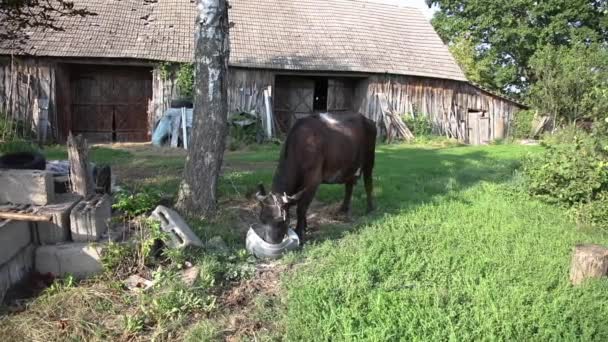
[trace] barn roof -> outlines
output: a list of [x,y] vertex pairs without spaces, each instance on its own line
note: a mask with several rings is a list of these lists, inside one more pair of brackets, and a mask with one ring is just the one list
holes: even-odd
[[[343,71],[398,74],[431,77],[466,81],[465,76],[430,24],[418,9],[354,0],[231,0],[230,21],[235,24],[231,31],[231,65],[241,67],[318,71]],[[27,33],[29,38],[22,49],[25,53],[38,56],[127,58],[181,62],[192,61],[194,48],[195,3],[191,0],[75,0],[76,6],[84,7],[98,15],[83,17],[62,17],[59,22],[65,31],[34,29]],[[11,52],[6,42],[0,42],[0,53],[7,54]]]

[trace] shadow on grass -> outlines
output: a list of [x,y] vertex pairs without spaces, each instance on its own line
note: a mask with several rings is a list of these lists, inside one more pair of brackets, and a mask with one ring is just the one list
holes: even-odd
[[[353,194],[352,207],[352,222],[346,223],[327,224],[320,227],[309,226],[309,241],[314,242],[337,239],[383,216],[413,209],[420,205],[438,200],[447,196],[457,201],[458,193],[481,182],[500,183],[510,180],[520,158],[527,149],[513,146],[469,147],[455,147],[443,149],[433,149],[421,147],[401,146],[382,146],[377,149],[374,176],[374,196],[376,203],[376,210],[367,216],[365,213],[366,198],[361,179],[358,183]],[[232,196],[253,191],[258,182],[270,184],[273,171],[241,171],[229,173],[223,177],[221,189],[224,195]],[[309,216],[330,207],[336,207],[343,199],[344,185],[321,185],[315,199],[323,204],[309,210]]]

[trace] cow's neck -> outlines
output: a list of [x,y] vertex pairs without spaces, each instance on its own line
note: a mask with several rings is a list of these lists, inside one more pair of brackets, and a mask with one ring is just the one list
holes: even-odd
[[288,171],[286,166],[286,162],[282,157],[278,165],[273,178],[272,192],[281,194],[286,192],[288,195],[292,195],[293,189],[290,189],[290,183],[288,178],[289,176]]
[[[293,189],[294,183],[290,177],[293,178],[295,170],[289,170],[288,165],[290,164],[288,159],[287,152],[287,148],[288,144],[286,142],[281,152],[281,153],[277,167],[273,178],[272,191],[275,193],[285,193],[292,196],[296,189]],[[291,163],[292,167],[297,164]]]

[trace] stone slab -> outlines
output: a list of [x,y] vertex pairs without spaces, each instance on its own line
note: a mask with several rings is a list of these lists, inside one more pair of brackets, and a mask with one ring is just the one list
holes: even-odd
[[31,227],[29,222],[8,220],[2,221],[0,219],[0,265],[4,264],[13,258],[22,249],[32,242]]
[[0,170],[0,197],[0,203],[26,204],[35,205],[45,205],[52,202],[54,198],[54,181],[51,173],[45,171],[29,170]]
[[36,242],[41,245],[55,244],[65,242],[70,240],[70,232],[71,228],[70,223],[70,215],[73,208],[81,201],[82,197],[76,194],[60,194],[56,196],[54,203],[39,208],[38,213],[52,216],[52,222],[38,222],[35,229],[36,235]]
[[57,277],[62,277],[70,274],[79,279],[85,278],[102,272],[103,268],[101,261],[101,256],[104,248],[104,244],[92,243],[68,243],[56,245],[41,246],[36,249],[35,256],[35,270],[40,273],[45,274],[49,273]]
[[33,265],[34,245],[29,244],[14,255],[13,258],[0,266],[0,303],[2,303],[7,291],[26,277],[33,269]]
[[82,201],[75,205],[70,214],[70,223],[72,240],[76,242],[86,242],[99,241],[107,230],[111,217],[111,210],[112,200],[110,196],[106,195],[96,195],[90,200]]

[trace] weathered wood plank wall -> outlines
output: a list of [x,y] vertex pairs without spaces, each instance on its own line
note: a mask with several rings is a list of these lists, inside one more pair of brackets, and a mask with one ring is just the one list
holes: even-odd
[[22,122],[29,131],[40,140],[57,138],[58,134],[56,103],[55,96],[56,92],[55,71],[54,64],[46,63],[32,59],[24,60],[16,58],[0,59],[0,111],[10,119]]
[[255,111],[261,113],[263,112],[264,104],[263,90],[272,86],[274,96],[274,72],[261,69],[252,69],[230,68],[228,80],[228,103],[229,113],[238,112],[248,112]]
[[170,106],[171,101],[179,97],[176,81],[173,77],[164,77],[159,67],[154,67],[152,75],[152,100],[151,107],[149,110],[149,124],[152,128],[156,121],[161,118],[163,114]]
[[443,135],[465,141],[467,137],[468,115],[469,110],[484,112],[491,119],[490,136],[492,140],[506,137],[509,123],[514,113],[519,110],[519,106],[512,102],[489,93],[467,83],[455,81],[415,77],[391,75],[377,75],[360,82],[356,90],[355,108],[359,111],[372,119],[377,120],[379,105],[377,99],[377,94],[382,92],[386,95],[390,105],[395,112],[404,114],[415,113],[426,115],[433,121],[436,132]]
[[[512,116],[521,107],[515,103],[494,95],[464,82],[416,77],[391,75],[361,75],[348,82],[355,88],[352,100],[345,96],[330,101],[333,110],[347,105],[341,101],[352,101],[352,109],[360,112],[373,119],[377,119],[379,105],[377,99],[377,93],[384,93],[390,105],[395,112],[405,114],[414,112],[427,115],[434,121],[436,132],[465,141],[468,135],[469,121],[468,111],[484,112],[490,119],[490,139],[496,139],[506,137]],[[39,122],[34,122],[40,117],[36,103],[41,99],[48,99],[48,120],[50,124],[47,134],[48,140],[59,139],[66,134],[70,126],[69,115],[58,120],[58,108],[64,110],[69,100],[55,97],[57,92],[66,93],[69,83],[63,85],[62,76],[65,72],[60,65],[37,59],[2,59],[0,63],[0,110],[9,113],[13,119],[23,120],[33,132],[38,132]],[[281,90],[275,88],[275,71],[269,70],[231,68],[228,83],[229,112],[253,111],[262,112],[263,104],[263,90],[271,86],[273,97]],[[163,79],[159,68],[153,68],[153,96],[149,110],[149,123],[151,128],[170,105],[171,100],[179,98],[177,86],[174,79]],[[332,83],[329,91],[334,90],[336,84]]]
[[[274,89],[274,73],[266,70],[233,68],[229,69],[228,88],[228,103],[229,113],[259,111],[264,107],[263,90],[270,86]],[[153,69],[153,98],[151,111],[154,115],[153,120],[160,118],[165,111],[169,108],[171,101],[179,98],[180,96],[176,81],[172,77],[163,78],[159,68]]]

